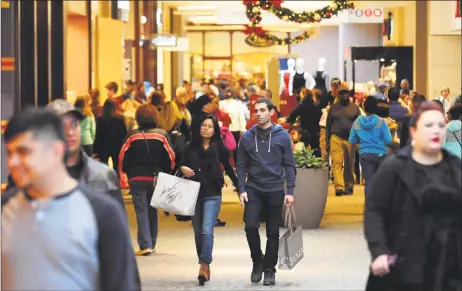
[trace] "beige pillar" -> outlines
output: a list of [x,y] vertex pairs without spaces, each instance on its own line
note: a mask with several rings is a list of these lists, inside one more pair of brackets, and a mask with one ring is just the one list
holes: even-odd
[[279,61],[277,57],[273,56],[267,63],[267,74],[266,83],[267,83],[266,87],[271,90],[272,94],[272,100],[273,104],[278,108],[279,111],[280,106],[279,85],[280,87],[279,81],[280,83],[279,70]]

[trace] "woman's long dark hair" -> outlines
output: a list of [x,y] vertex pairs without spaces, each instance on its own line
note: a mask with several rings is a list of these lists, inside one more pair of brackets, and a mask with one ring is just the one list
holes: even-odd
[[214,127],[214,134],[211,139],[211,143],[215,144],[220,147],[224,146],[222,139],[219,125],[217,120],[213,115],[209,114],[199,114],[194,117],[196,120],[197,118],[197,122],[193,122],[194,126],[191,130],[192,130],[192,134],[191,145],[192,146],[198,149],[201,145],[202,147],[203,139],[200,134],[201,128],[202,125],[204,121],[208,119],[212,120]]
[[107,99],[104,104],[103,107],[102,117],[106,119],[108,119],[114,116],[115,116],[116,109],[116,105],[115,101],[111,100],[112,99]]

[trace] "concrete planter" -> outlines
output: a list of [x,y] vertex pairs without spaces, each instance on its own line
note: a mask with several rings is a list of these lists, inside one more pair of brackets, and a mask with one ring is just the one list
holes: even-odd
[[[297,168],[296,185],[294,196],[294,204],[297,223],[299,225],[304,229],[314,229],[319,228],[326,206],[328,191],[328,168],[320,169],[307,169]],[[283,211],[283,220],[284,216],[285,209]]]

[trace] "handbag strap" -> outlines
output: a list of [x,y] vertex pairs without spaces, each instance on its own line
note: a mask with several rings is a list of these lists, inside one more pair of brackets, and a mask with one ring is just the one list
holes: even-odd
[[452,133],[461,147],[462,147],[461,141],[460,141],[455,133],[456,132],[452,132]]
[[296,227],[297,225],[295,213],[294,207],[286,205],[286,213],[285,217],[286,227],[290,229],[290,230],[292,234],[294,230],[294,226]]
[[147,150],[149,156],[152,161],[152,156],[149,148],[149,144],[148,144],[146,136],[144,130],[141,130],[143,135]]
[[[147,143],[147,138],[146,138],[144,130],[141,130],[143,135],[147,150],[148,154],[150,159],[152,160],[152,156],[150,151],[148,141]],[[174,175],[175,176],[179,176],[178,173],[179,173],[179,169],[178,168]]]

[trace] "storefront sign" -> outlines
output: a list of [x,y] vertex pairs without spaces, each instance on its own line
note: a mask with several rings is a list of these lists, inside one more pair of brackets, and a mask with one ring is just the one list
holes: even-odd
[[152,44],[158,47],[173,47],[177,46],[177,40],[176,36],[165,34],[159,34],[154,37],[151,42],[152,42]]
[[348,23],[383,23],[384,19],[384,12],[383,8],[371,7],[363,7],[365,8],[360,8],[350,9],[348,12]]

